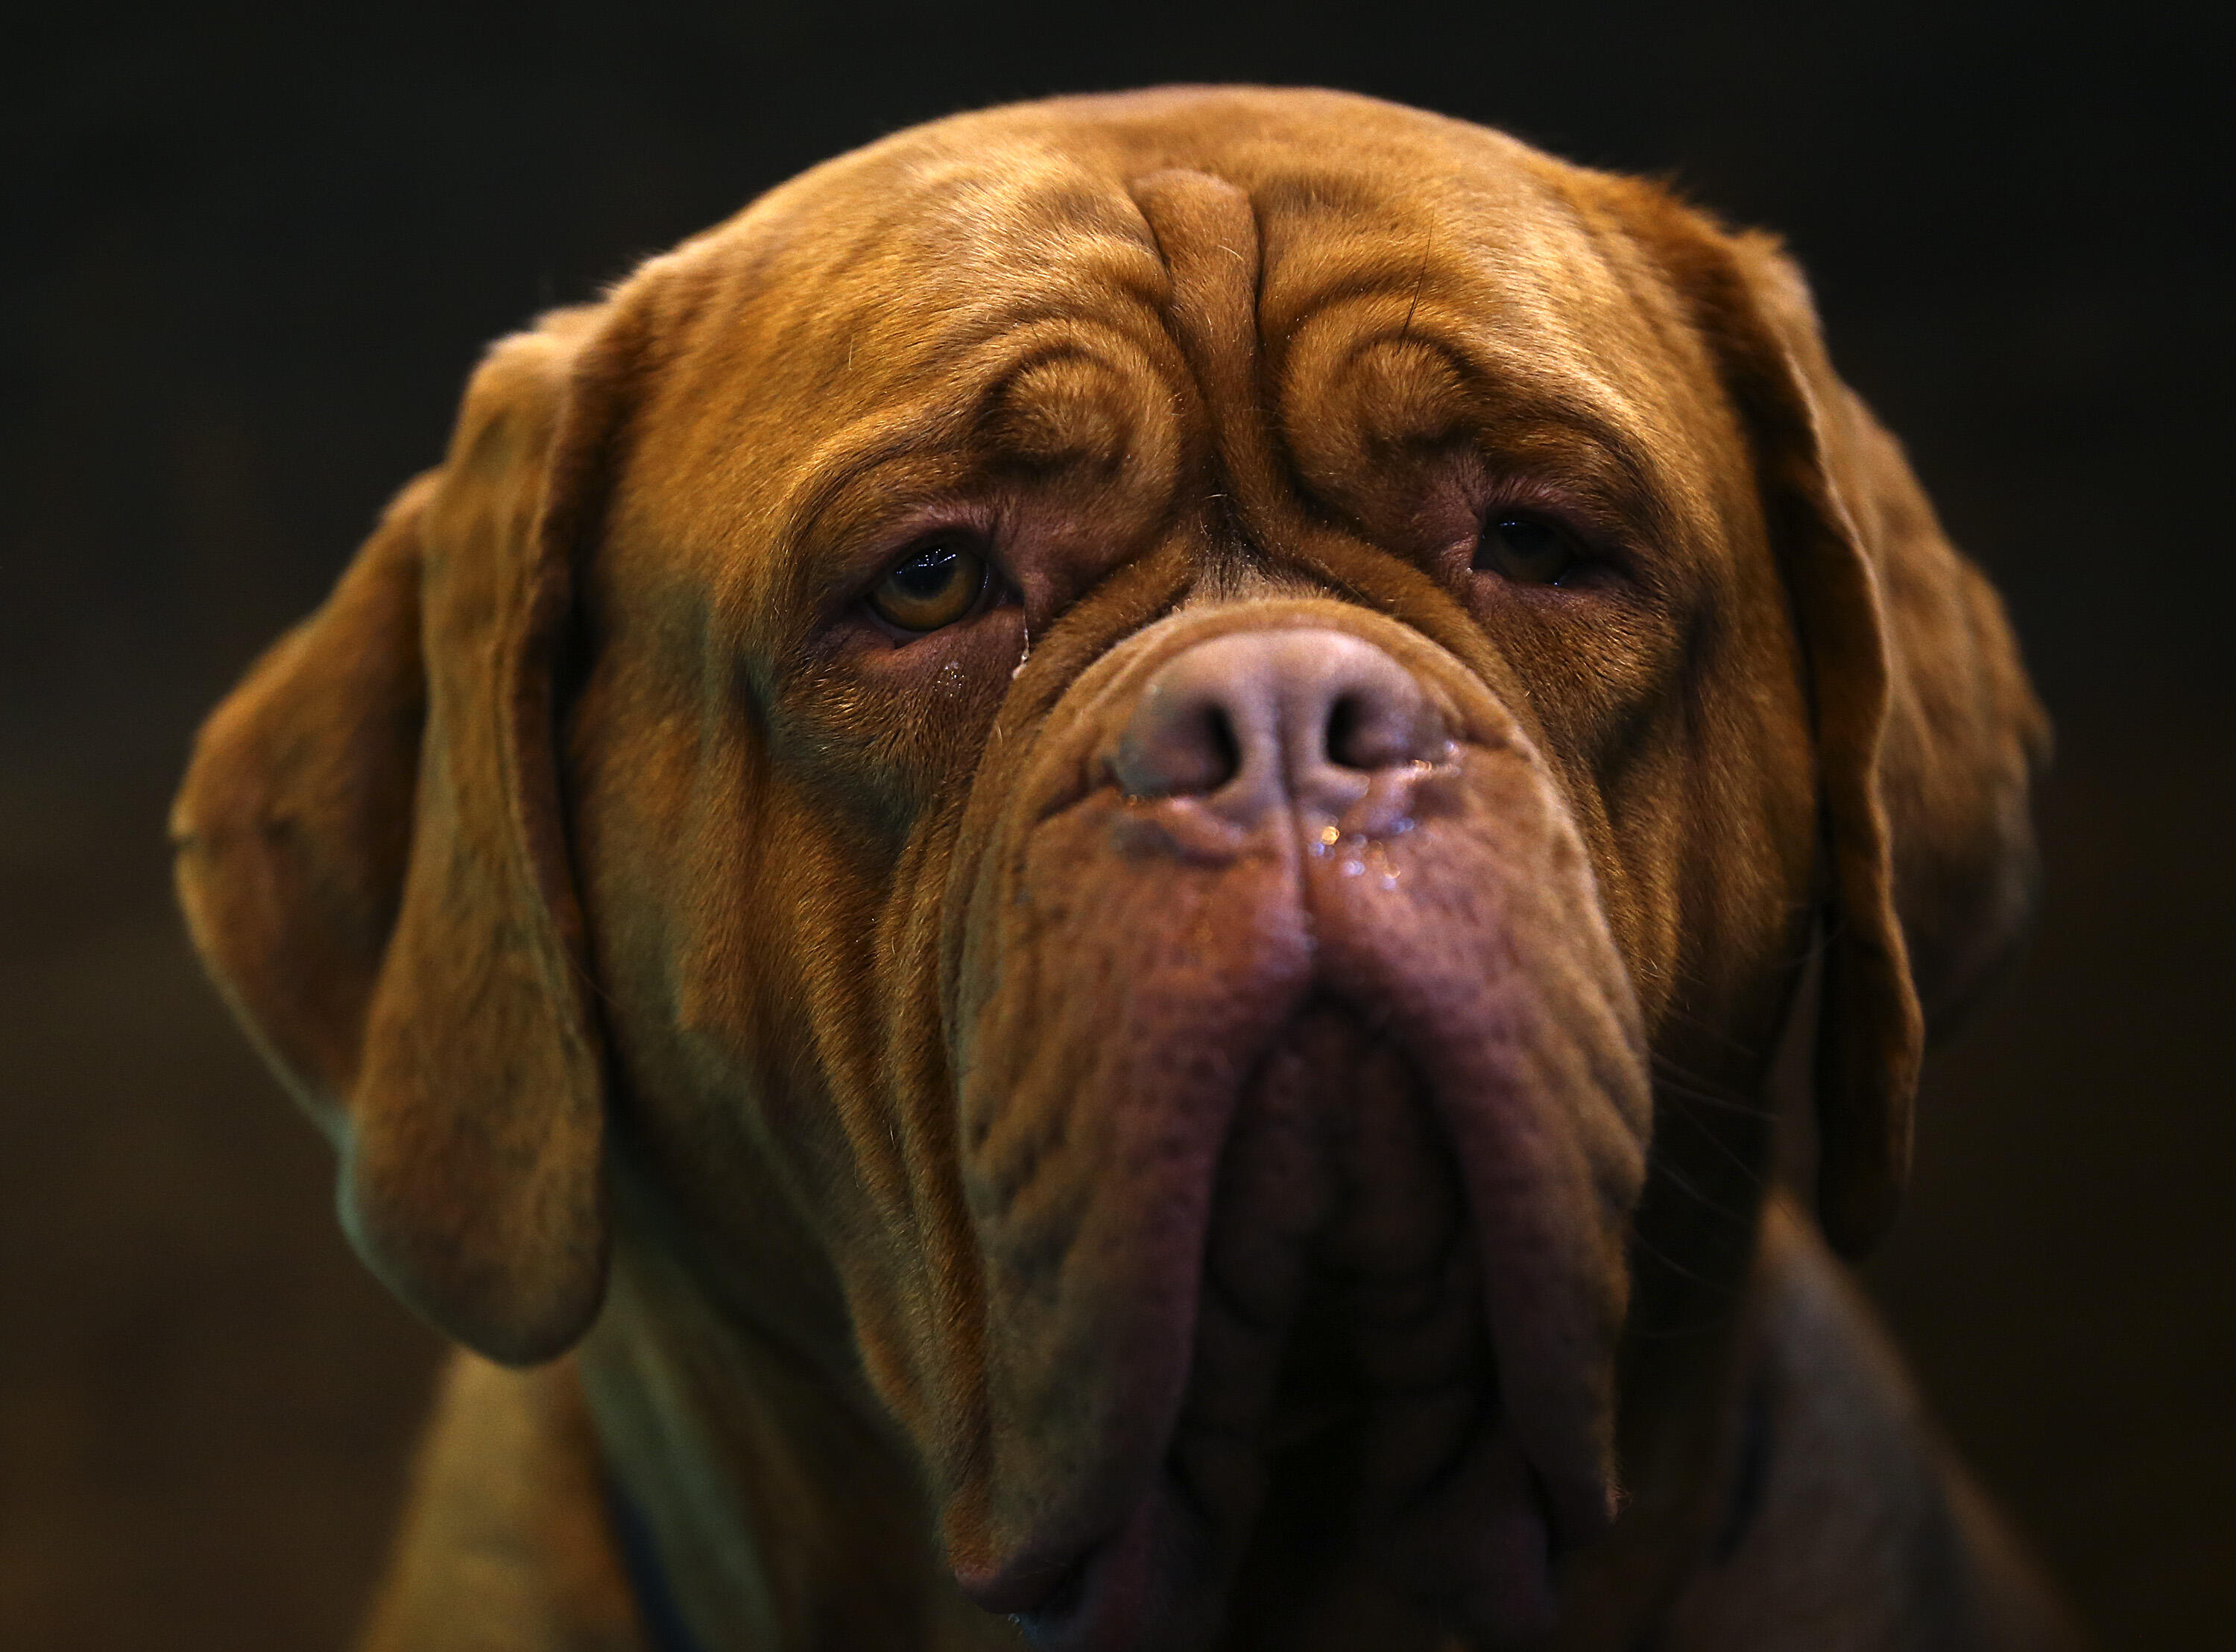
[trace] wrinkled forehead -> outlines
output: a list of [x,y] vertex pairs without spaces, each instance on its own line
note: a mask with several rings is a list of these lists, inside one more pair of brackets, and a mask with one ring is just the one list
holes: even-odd
[[1171,249],[1140,203],[1142,181],[1173,169],[1209,174],[1247,198],[1249,244],[1213,249],[1255,266],[1257,348],[1275,416],[1286,368],[1302,341],[1401,333],[1444,350],[1476,373],[1634,437],[1644,451],[1683,449],[1686,410],[1669,406],[1675,298],[1624,235],[1611,180],[1565,165],[1492,131],[1345,95],[1182,90],[1019,106],[921,127],[809,171],[648,268],[636,279],[663,334],[662,368],[641,411],[630,494],[652,508],[689,500],[693,521],[661,525],[662,541],[768,542],[832,484],[889,456],[955,452],[983,435],[988,406],[1019,374],[1051,357],[1085,358],[1105,366],[1125,417],[1186,423],[1195,416],[1192,365],[1175,340]]

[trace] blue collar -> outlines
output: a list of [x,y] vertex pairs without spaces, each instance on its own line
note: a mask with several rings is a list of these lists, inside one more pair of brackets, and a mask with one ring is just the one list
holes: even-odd
[[619,1544],[623,1567],[651,1652],[700,1652],[700,1644],[684,1618],[644,1516],[615,1481],[608,1479],[607,1499],[612,1527]]

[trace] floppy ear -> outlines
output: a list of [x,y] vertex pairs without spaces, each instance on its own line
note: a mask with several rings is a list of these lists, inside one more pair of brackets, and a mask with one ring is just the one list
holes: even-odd
[[1981,573],[1950,545],[1899,446],[1832,370],[1804,278],[1770,236],[1728,235],[1665,203],[1658,214],[1663,254],[1693,302],[1753,441],[1768,515],[1810,668],[1830,884],[1816,1068],[1819,1217],[1830,1239],[1851,1257],[1867,1252],[1891,1223],[1909,1173],[1917,1075],[1925,1040],[1948,1028],[2016,947],[2032,908],[2037,869],[2029,813],[2030,783],[2049,754],[2049,723],[2030,690],[2002,603]]
[[588,1327],[602,1299],[606,1241],[601,1048],[584,991],[579,910],[568,864],[555,764],[553,670],[569,604],[569,567],[613,400],[616,347],[598,337],[599,311],[562,311],[493,348],[470,384],[445,463],[404,488],[325,605],[262,659],[202,729],[174,816],[179,888],[194,938],[221,988],[288,1087],[338,1142],[341,1221],[368,1265],[414,1308],[457,1339],[496,1360],[524,1364],[560,1353]]

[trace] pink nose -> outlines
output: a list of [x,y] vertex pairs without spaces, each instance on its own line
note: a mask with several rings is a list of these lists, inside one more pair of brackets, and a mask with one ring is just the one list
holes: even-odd
[[1441,721],[1415,678],[1381,649],[1347,633],[1324,628],[1231,633],[1186,648],[1151,677],[1121,738],[1112,768],[1124,794],[1132,799],[1192,796],[1238,826],[1250,826],[1284,804],[1334,818],[1364,798],[1379,774],[1439,760],[1448,744]]

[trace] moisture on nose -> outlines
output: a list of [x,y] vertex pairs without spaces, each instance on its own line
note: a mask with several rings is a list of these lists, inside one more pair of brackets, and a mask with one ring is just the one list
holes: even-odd
[[1436,758],[1444,742],[1441,724],[1416,679],[1386,652],[1360,639],[1335,630],[1292,628],[1228,633],[1187,647],[1156,671],[1143,691],[1120,740],[1112,768],[1128,798],[1192,796],[1207,799],[1239,823],[1286,802],[1333,815],[1362,796],[1378,770]]

